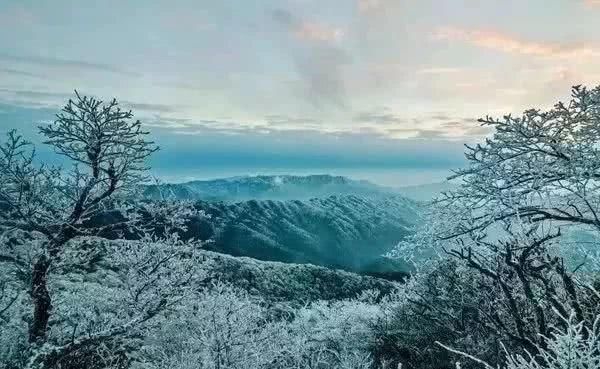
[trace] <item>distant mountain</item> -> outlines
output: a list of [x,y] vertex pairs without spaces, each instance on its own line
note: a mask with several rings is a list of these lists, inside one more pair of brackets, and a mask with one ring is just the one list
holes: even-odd
[[383,258],[384,254],[410,233],[412,228],[418,221],[419,203],[401,196],[392,189],[339,176],[323,175],[298,176],[283,175],[279,176],[256,176],[240,177],[154,186],[148,186],[144,193],[146,197],[155,198],[162,196],[195,201],[197,208],[210,215],[210,219],[195,219],[190,222],[187,236],[212,241],[206,248],[221,253],[255,258],[260,260],[319,265],[394,279],[402,279],[409,268],[405,263]]
[[296,176],[290,175],[283,175],[279,176],[249,176],[210,180],[196,181],[178,184],[165,184],[148,186],[145,191],[145,196],[156,199],[161,194],[179,199],[213,201],[223,201],[232,202],[250,200],[303,200],[311,198],[321,198],[333,195],[375,195],[383,193],[393,193],[391,189],[379,186],[366,181],[359,181],[340,176],[322,175]]
[[[418,220],[418,203],[397,195],[358,196],[354,195],[335,195],[324,198],[314,198],[307,200],[251,200],[234,203],[206,201],[197,201],[197,207],[210,215],[210,219],[196,219],[190,224],[187,236],[212,240],[207,249],[236,256],[247,256],[263,260],[278,261],[290,263],[308,263],[377,275],[393,276],[395,271],[408,271],[406,264],[396,262],[395,269],[390,267],[392,261],[380,262],[381,255],[388,251],[409,233]],[[379,270],[380,266],[385,266],[385,270]]]

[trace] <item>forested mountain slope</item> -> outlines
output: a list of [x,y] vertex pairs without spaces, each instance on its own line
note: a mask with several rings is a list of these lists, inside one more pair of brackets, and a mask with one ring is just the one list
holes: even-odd
[[[210,215],[210,219],[194,220],[190,226],[187,236],[213,240],[207,247],[211,250],[238,256],[248,256],[263,260],[281,261],[291,263],[308,263],[357,271],[392,272],[404,267],[399,262],[392,266],[388,263],[381,263],[378,259],[411,231],[412,226],[418,221],[418,204],[405,198],[393,195],[379,196],[336,195],[325,198],[280,201],[268,200],[252,200],[234,203],[199,201],[195,205]],[[386,270],[372,269],[376,266],[385,265]]]
[[397,287],[397,284],[384,279],[361,275],[349,272],[311,265],[290,264],[278,262],[262,261],[246,257],[234,257],[213,252],[205,251],[206,265],[209,275],[207,282],[218,281],[230,283],[270,302],[287,302],[300,304],[320,300],[338,300],[352,298],[367,290],[374,290],[386,295]]

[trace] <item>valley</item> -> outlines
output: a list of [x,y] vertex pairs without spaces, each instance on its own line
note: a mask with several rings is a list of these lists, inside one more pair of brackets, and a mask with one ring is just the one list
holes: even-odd
[[208,215],[208,219],[198,218],[189,222],[185,237],[211,240],[205,247],[209,250],[236,256],[244,256],[269,261],[318,265],[397,279],[410,270],[408,265],[400,261],[382,257],[410,233],[412,228],[418,223],[420,203],[409,199],[388,188],[375,185],[365,181],[356,181],[343,177],[318,175],[305,177],[295,176],[271,176],[243,177],[209,181],[200,181],[181,184],[169,184],[147,188],[146,196],[156,199],[159,194],[180,200],[194,201],[195,207]]

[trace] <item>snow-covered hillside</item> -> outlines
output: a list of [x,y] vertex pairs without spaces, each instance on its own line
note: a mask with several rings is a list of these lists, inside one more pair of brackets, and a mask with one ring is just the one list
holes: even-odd
[[315,198],[303,201],[299,200],[278,201],[268,200],[253,200],[233,203],[198,201],[197,206],[211,216],[209,220],[199,220],[191,224],[188,236],[214,240],[208,247],[212,250],[238,256],[248,256],[260,259],[296,263],[309,263],[358,271],[363,271],[410,233],[418,218],[418,204],[400,196],[380,196],[372,197],[352,195],[338,195],[325,198]]

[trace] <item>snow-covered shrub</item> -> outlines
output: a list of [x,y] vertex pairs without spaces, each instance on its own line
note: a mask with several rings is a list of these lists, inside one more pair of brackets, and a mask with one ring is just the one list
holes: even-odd
[[310,340],[326,346],[337,351],[366,351],[373,342],[373,336],[371,328],[371,324],[382,317],[382,308],[373,301],[369,290],[357,299],[337,301],[318,301],[295,312],[295,318],[291,325],[296,334],[303,336]]
[[24,352],[27,347],[27,322],[23,320],[25,301],[27,298],[20,285],[11,279],[6,278],[2,270],[0,270],[0,369],[5,369],[20,368],[25,364],[26,356]]
[[277,360],[278,354],[285,339],[285,328],[278,323],[269,321],[267,308],[255,297],[250,296],[246,292],[221,283],[217,284],[202,291],[191,301],[182,306],[161,321],[161,327],[155,331],[149,332],[142,351],[142,367],[163,369],[172,368],[186,369],[199,368],[264,368]]
[[369,290],[364,292],[355,299],[351,299],[339,301],[318,301],[294,312],[294,320],[290,322],[289,326],[292,342],[286,350],[288,362],[294,364],[285,367],[311,368],[315,367],[334,368],[364,368],[379,364],[373,353],[378,343],[373,328],[378,321],[385,319],[387,309],[392,298],[388,296],[382,300],[378,291]]
[[453,260],[441,260],[430,264],[419,273],[414,275],[383,307],[383,318],[377,320],[372,326],[375,343],[371,351],[379,363],[387,362],[394,366],[402,364],[404,368],[445,368],[453,362],[451,356],[444,350],[435,344],[436,340],[451,343],[455,347],[472,349],[487,359],[498,357],[494,349],[497,348],[495,336],[482,327],[477,317],[478,307],[486,305],[487,292],[481,287],[478,275]]
[[346,301],[333,303],[319,302],[296,311],[290,309],[288,315],[274,315],[262,301],[244,291],[221,283],[217,283],[199,293],[193,303],[187,304],[163,320],[160,328],[149,333],[139,357],[139,368],[174,369],[219,368],[223,369],[262,368],[280,369],[297,368],[321,368],[362,369],[371,367],[372,362],[368,347],[371,341],[368,321],[377,315],[376,307],[364,301]]
[[[54,368],[104,368],[110,364],[120,368],[127,366],[138,347],[142,337],[181,304],[185,304],[193,296],[194,288],[204,277],[203,261],[199,257],[198,245],[181,242],[175,238],[164,242],[114,241],[88,237],[72,240],[65,246],[67,250],[83,250],[87,249],[102,250],[102,256],[96,262],[94,268],[83,270],[70,267],[66,261],[56,266],[68,272],[61,273],[55,272],[49,282],[49,289],[54,298],[53,311],[47,343],[30,356],[29,361],[32,367],[43,365]],[[27,306],[26,312],[32,307]]]
[[544,337],[542,345],[538,345],[537,349],[538,353],[534,356],[528,353],[524,354],[507,354],[507,360],[505,369],[600,369],[600,316],[597,317],[592,326],[587,326],[582,322],[577,322],[573,313],[569,318],[565,318],[566,327],[558,329],[547,337]]
[[197,245],[183,242],[174,239],[167,242],[119,241],[109,241],[97,238],[81,238],[71,242],[66,248],[78,250],[88,248],[103,250],[103,257],[94,271],[83,273],[76,271],[65,274],[54,275],[51,281],[51,288],[56,294],[51,334],[55,343],[72,336],[102,334],[127,328],[138,329],[190,299],[194,287],[205,277],[203,265]]
[[[25,318],[29,308],[26,287],[27,280],[25,271],[28,265],[28,251],[35,248],[35,240],[25,238],[23,233],[16,231],[0,230],[0,250],[10,250],[10,255],[0,255],[0,259],[4,257],[11,258],[18,257],[25,262],[17,264],[0,262],[0,369],[22,368],[25,364],[27,357],[26,350],[28,346],[27,339],[28,324]],[[28,247],[24,247],[22,240],[31,244]]]

